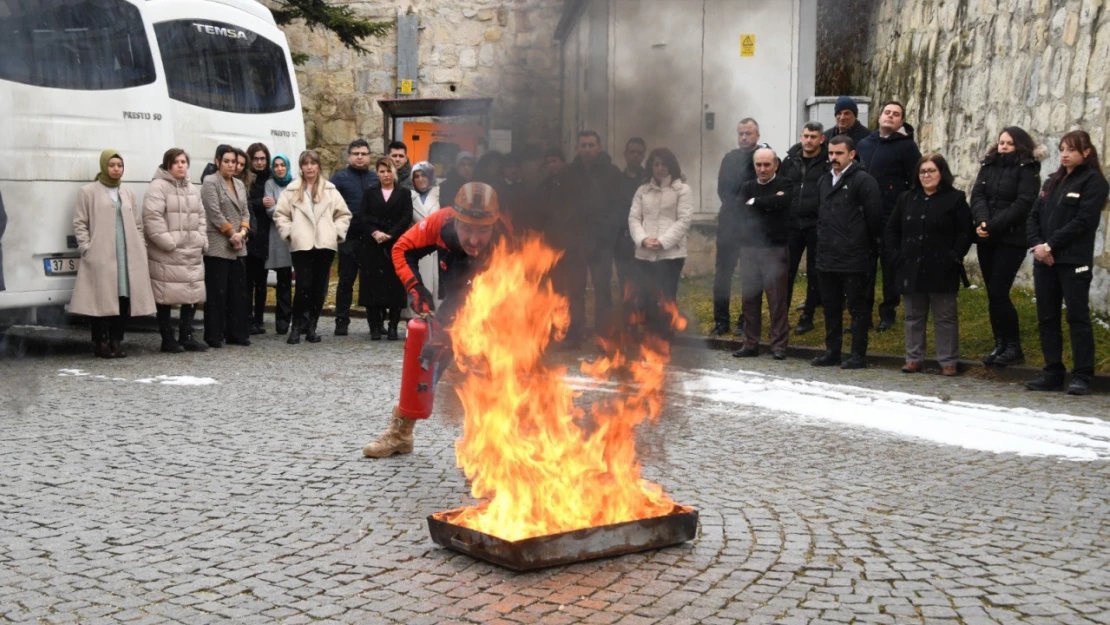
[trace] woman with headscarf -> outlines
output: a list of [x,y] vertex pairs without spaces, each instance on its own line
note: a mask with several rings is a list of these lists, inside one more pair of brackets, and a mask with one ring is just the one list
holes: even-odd
[[249,174],[246,184],[248,191],[248,208],[250,212],[251,231],[247,241],[246,274],[247,281],[249,330],[250,335],[264,334],[264,312],[266,301],[268,272],[266,264],[269,248],[269,233],[271,229],[272,221],[266,210],[277,204],[266,205],[265,186],[271,175],[270,168],[270,152],[263,143],[253,143],[247,150]]
[[92,334],[95,355],[102,358],[124,358],[126,354],[121,347],[129,316],[143,316],[155,313],[155,304],[151,288],[141,216],[133,192],[121,184],[124,168],[123,158],[114,149],[101,152],[99,163],[100,170],[94,181],[79,190],[74,216],[74,230],[81,258],[69,308],[70,312],[93,317]]
[[[166,353],[203,352],[208,348],[194,337],[192,325],[196,305],[204,302],[206,298],[204,279],[203,255],[208,246],[205,215],[199,193],[188,177],[189,157],[181,148],[172,148],[164,154],[162,165],[156,171],[144,197],[142,218],[148,246],[150,278],[156,304],[158,325],[162,340],[161,351]],[[171,310],[174,305],[180,305],[179,336],[175,337],[171,319]]]
[[[413,186],[412,197],[413,215],[411,220],[415,223],[427,218],[440,209],[440,189],[438,185],[434,166],[429,161],[422,161],[414,166],[411,174]],[[422,281],[429,289],[432,294],[437,296],[436,301],[438,305],[438,260],[437,255],[428,255],[419,261],[419,271]]]
[[[289,245],[281,236],[276,226],[270,228],[268,238],[269,244],[265,267],[267,271],[274,270],[277,276],[275,328],[278,335],[284,335],[288,332],[292,315],[292,260]],[[285,189],[293,179],[288,157],[280,153],[274,156],[271,163],[271,175],[264,186],[264,203],[267,216],[272,219],[276,210],[278,200]]]
[[204,257],[206,294],[207,298],[204,314],[205,342],[212,348],[222,348],[224,344],[250,346],[247,315],[247,300],[245,266],[241,259],[246,255],[245,241],[250,231],[246,186],[235,176],[238,169],[238,155],[234,152],[227,152],[220,160],[218,173],[207,177],[201,188],[201,197],[206,216],[209,245]]

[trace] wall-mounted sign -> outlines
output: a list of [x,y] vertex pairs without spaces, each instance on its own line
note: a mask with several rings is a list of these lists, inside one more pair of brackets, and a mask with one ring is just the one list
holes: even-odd
[[740,43],[741,57],[751,57],[755,56],[756,42],[756,36],[753,34],[742,34],[740,38]]
[[410,79],[406,79],[401,81],[400,90],[401,95],[411,95],[413,92],[413,81]]

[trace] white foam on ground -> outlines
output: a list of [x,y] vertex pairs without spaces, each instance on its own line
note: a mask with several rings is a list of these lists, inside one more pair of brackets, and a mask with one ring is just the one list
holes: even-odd
[[218,384],[215,379],[207,377],[181,376],[176,376],[161,375],[153,377],[134,380],[139,383],[150,384],[154,383],[173,386],[202,386]]
[[746,371],[695,371],[673,372],[675,383],[668,386],[668,391],[706,400],[761,408],[823,421],[876,429],[897,435],[987,452],[1056,457],[1071,460],[1093,460],[1110,458],[1110,422],[1095,418],[1043,412],[1020,408],[1007,408],[986,404],[943,400],[937,397],[781,377]]
[[90,374],[79,369],[58,369],[58,377],[81,377],[90,375]]

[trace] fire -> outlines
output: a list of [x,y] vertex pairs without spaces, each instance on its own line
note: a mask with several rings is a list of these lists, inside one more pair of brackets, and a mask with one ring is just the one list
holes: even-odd
[[[573,404],[575,393],[565,380],[566,368],[546,365],[541,359],[550,341],[564,337],[570,320],[567,299],[555,292],[548,276],[560,255],[536,237],[499,245],[492,251],[489,268],[475,279],[471,293],[449,332],[456,359],[464,378],[458,390],[465,412],[463,435],[456,443],[457,461],[472,484],[471,494],[483,502],[455,513],[451,521],[509,541],[670,514],[676,505],[660,486],[642,478],[634,440],[634,429],[646,420],[655,420],[661,411],[665,366],[670,358],[668,342],[648,335],[630,350],[606,343],[606,355],[582,366],[582,371],[600,382],[617,377],[616,393],[591,405],[592,426],[584,426],[584,412]],[[686,323],[672,306],[666,311],[677,330]]]

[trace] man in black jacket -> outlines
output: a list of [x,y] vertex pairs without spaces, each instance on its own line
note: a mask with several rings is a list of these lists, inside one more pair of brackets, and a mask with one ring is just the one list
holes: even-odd
[[820,302],[819,278],[816,270],[817,240],[816,228],[819,202],[818,183],[823,175],[829,171],[830,166],[821,123],[809,122],[803,128],[799,142],[789,150],[782,167],[782,175],[793,183],[793,200],[790,211],[789,250],[789,295],[791,296],[803,252],[807,259],[807,294],[796,331],[800,335],[814,330],[813,315]]
[[[879,120],[879,129],[857,144],[861,163],[878,183],[881,192],[884,226],[893,211],[901,194],[916,185],[916,170],[921,154],[914,140],[914,128],[904,121],[904,107],[900,102],[892,101],[884,105]],[[879,332],[886,331],[894,325],[900,297],[894,281],[894,268],[886,256],[882,254],[881,263],[883,278],[883,301],[879,308]],[[873,268],[869,281],[868,310],[872,310],[874,306],[875,269]]]
[[621,201],[622,216],[621,221],[621,231],[615,251],[615,258],[620,298],[624,299],[627,286],[631,283],[631,278],[635,251],[628,224],[628,218],[633,199],[639,187],[648,182],[652,174],[643,167],[646,153],[646,142],[641,137],[632,137],[626,143],[623,154],[626,166],[622,172],[624,185]]
[[[847,136],[836,136],[827,148],[832,169],[819,180],[819,212],[817,226],[818,244],[817,261],[826,326],[826,353],[810,362],[814,366],[833,366],[839,364],[843,370],[865,368],[870,315],[865,294],[868,284],[868,272],[872,268],[883,225],[881,197],[877,182],[855,162],[854,142]],[[851,356],[840,365],[843,337],[843,309],[846,299],[853,331]]]
[[752,156],[757,178],[742,185],[737,201],[740,218],[740,234],[744,325],[743,329],[744,347],[733,353],[734,357],[758,357],[758,347],[761,334],[762,300],[766,291],[770,316],[769,343],[775,360],[785,360],[789,329],[788,238],[793,185],[789,179],[777,175],[778,159],[773,150],[762,147]]
[[834,136],[845,135],[853,139],[857,145],[873,132],[857,119],[859,114],[857,103],[849,96],[841,95],[834,106],[835,126],[825,131],[825,141],[826,145]]
[[[746,118],[739,122],[737,129],[739,147],[726,154],[721,163],[718,179],[717,192],[722,203],[717,227],[715,270],[713,290],[714,321],[715,325],[711,333],[718,336],[728,333],[730,324],[730,303],[732,278],[740,255],[739,234],[739,212],[736,206],[736,201],[743,184],[756,177],[752,158],[757,148],[770,146],[759,142],[759,125],[754,119]],[[743,326],[742,312],[737,321],[736,334],[742,334]]]
[[623,174],[613,163],[611,157],[601,149],[600,136],[593,130],[585,130],[578,133],[575,159],[558,173],[556,186],[560,204],[556,209],[562,214],[551,217],[549,235],[552,244],[566,251],[556,270],[562,284],[561,289],[570,301],[571,320],[567,335],[568,344],[574,344],[584,337],[586,327],[585,306],[587,275],[594,288],[595,306],[594,332],[604,336],[611,329],[613,304],[611,288],[615,248],[622,229],[620,221],[623,214],[627,223],[627,209],[621,206],[623,198]]
[[[336,317],[335,336],[344,336],[348,334],[354,283],[359,274],[362,245],[362,225],[352,221],[344,241],[339,243],[338,248],[339,261],[335,311]],[[368,142],[363,139],[356,139],[349,144],[347,153],[349,166],[334,173],[330,180],[343,198],[353,216],[358,213],[364,191],[381,186],[376,173],[369,168],[371,155]]]

